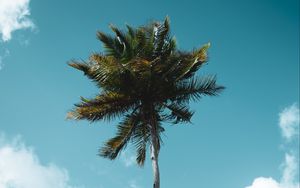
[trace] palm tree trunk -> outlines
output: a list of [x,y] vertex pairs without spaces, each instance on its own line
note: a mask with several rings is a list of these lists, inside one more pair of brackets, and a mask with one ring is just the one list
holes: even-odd
[[160,176],[158,162],[158,152],[159,152],[158,148],[158,144],[156,135],[152,135],[154,134],[150,135],[152,136],[152,142],[150,150],[151,154],[151,159],[152,163],[153,173],[154,181],[153,188],[160,188]]
[[158,132],[158,128],[157,119],[155,111],[154,106],[150,106],[149,115],[149,126],[151,134],[151,144],[150,148],[152,165],[153,171],[153,177],[154,179],[153,188],[160,188],[160,176],[158,162],[158,158],[160,147],[160,142]]

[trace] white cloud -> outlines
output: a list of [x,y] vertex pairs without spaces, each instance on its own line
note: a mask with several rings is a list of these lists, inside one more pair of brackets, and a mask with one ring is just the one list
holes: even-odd
[[29,5],[29,1],[31,0],[0,0],[0,32],[2,35],[2,40],[4,41],[8,41],[11,39],[11,35],[13,31],[21,29],[33,28],[35,27],[33,22],[28,17],[30,14]]
[[300,188],[299,185],[298,178],[297,180],[298,167],[298,163],[295,156],[290,154],[286,154],[285,159],[285,161],[283,165],[284,166],[282,178],[279,182],[274,179],[270,177],[269,178],[261,177],[256,178],[253,182],[251,186],[245,187],[248,188]]
[[15,137],[12,141],[8,141],[1,133],[0,135],[0,188],[60,188],[75,188],[69,184],[69,176],[67,170],[58,166],[54,164],[49,164],[45,165],[40,163],[38,156],[36,155],[31,147],[27,147],[21,140],[20,137]]
[[256,178],[253,182],[251,186],[245,187],[248,188],[281,188],[278,182],[272,178],[271,177],[267,178],[263,177],[258,177],[260,178]]
[[138,186],[136,181],[135,180],[131,180],[129,183],[129,187],[132,188],[140,188],[140,186]]
[[288,141],[289,141],[299,134],[299,107],[298,108],[296,104],[294,104],[284,109],[279,115],[279,125],[281,129],[283,137]]
[[[298,176],[299,174],[299,160],[297,156],[297,152],[292,152],[294,148],[285,148],[289,150],[289,151],[285,153],[285,160],[282,165],[283,169],[282,172],[282,176],[280,181],[275,180],[271,177],[267,178],[263,177],[259,177],[254,180],[251,186],[245,188],[300,188]],[[282,111],[279,115],[279,126],[281,129],[282,135],[284,140],[288,141],[292,141],[294,139],[299,142],[299,109],[295,103]],[[299,148],[296,149],[299,151]]]
[[135,155],[133,155],[130,151],[130,153],[126,151],[123,151],[121,154],[121,160],[126,167],[129,167],[135,164],[136,163],[136,159]]

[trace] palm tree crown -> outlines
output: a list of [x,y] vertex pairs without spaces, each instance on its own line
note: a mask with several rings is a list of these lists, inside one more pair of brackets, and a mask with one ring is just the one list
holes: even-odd
[[193,112],[189,110],[189,102],[192,100],[197,101],[204,95],[213,96],[217,95],[225,88],[216,84],[216,76],[197,77],[195,74],[200,67],[207,62],[207,51],[209,44],[204,45],[202,48],[189,52],[184,52],[176,49],[176,42],[174,38],[170,36],[169,18],[166,18],[163,23],[155,22],[141,27],[135,28],[128,26],[125,32],[113,26],[110,27],[115,35],[111,36],[101,32],[96,33],[98,38],[104,45],[105,52],[92,54],[88,62],[80,62],[72,61],[68,65],[80,70],[100,88],[100,93],[95,97],[91,99],[81,98],[81,102],[75,105],[74,109],[69,112],[68,117],[74,119],[80,120],[84,119],[92,122],[100,120],[108,120],[121,117],[122,121],[117,126],[117,131],[116,136],[108,140],[99,151],[99,155],[114,160],[130,141],[136,147],[137,155],[136,160],[139,165],[143,165],[146,157],[146,150],[148,146],[154,146],[156,157],[160,149],[161,133],[165,130],[161,122],[170,122],[175,124],[183,122],[190,122]]

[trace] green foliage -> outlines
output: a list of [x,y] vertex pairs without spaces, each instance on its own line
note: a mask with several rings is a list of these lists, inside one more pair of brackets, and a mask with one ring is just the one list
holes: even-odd
[[176,43],[175,38],[170,36],[170,26],[169,18],[166,18],[162,24],[157,22],[136,28],[127,25],[127,30],[123,31],[112,25],[110,27],[114,34],[114,36],[109,35],[102,32],[97,32],[98,39],[102,42],[105,49],[104,54],[96,53],[92,54],[88,62],[70,62],[69,65],[81,71],[98,86],[101,90],[100,94],[91,99],[81,98],[81,102],[75,105],[75,108],[69,112],[68,118],[80,120],[84,119],[89,121],[108,120],[118,117],[125,117],[121,123],[117,126],[118,129],[115,137],[108,140],[100,150],[99,155],[114,160],[130,141],[136,147],[137,155],[137,163],[143,166],[146,155],[146,148],[153,142],[150,137],[154,135],[157,139],[158,147],[161,140],[160,135],[164,130],[161,123],[165,121],[176,124],[190,122],[194,113],[189,110],[189,104],[190,100],[197,101],[204,96],[216,96],[225,88],[216,84],[216,76],[211,76],[199,77],[195,76],[197,71],[207,62],[207,51],[210,45],[209,43],[197,50],[190,52],[183,52],[176,49]]

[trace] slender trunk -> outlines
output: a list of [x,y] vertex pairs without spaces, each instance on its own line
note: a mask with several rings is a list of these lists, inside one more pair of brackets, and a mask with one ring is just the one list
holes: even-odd
[[160,176],[158,162],[158,157],[160,148],[160,144],[158,128],[158,124],[156,114],[154,107],[155,106],[150,105],[148,109],[148,114],[146,114],[147,118],[149,118],[148,121],[148,123],[151,135],[151,143],[150,147],[151,157],[153,172],[153,178],[154,182],[153,184],[153,188],[160,188]]
[[153,188],[160,188],[160,178],[158,162],[158,151],[159,153],[157,139],[156,135],[152,135],[152,142],[150,152],[151,150],[151,157],[153,172],[154,181]]

